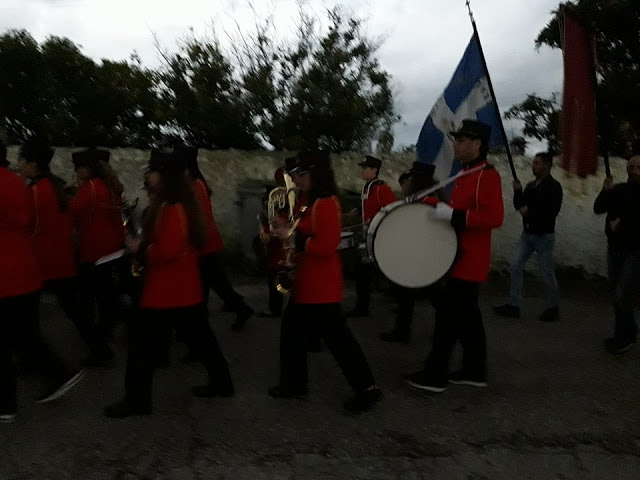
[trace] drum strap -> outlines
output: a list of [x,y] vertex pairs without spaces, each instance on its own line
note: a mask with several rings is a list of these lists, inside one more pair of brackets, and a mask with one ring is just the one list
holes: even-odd
[[489,164],[484,164],[467,170],[463,170],[452,176],[438,183],[431,187],[408,196],[404,199],[406,203],[412,203],[417,201],[434,193],[440,189],[452,183],[459,178],[491,168],[495,168]]

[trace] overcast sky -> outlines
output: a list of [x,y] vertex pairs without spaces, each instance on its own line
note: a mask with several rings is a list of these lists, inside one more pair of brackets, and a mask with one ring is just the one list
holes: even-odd
[[[233,29],[233,18],[243,28],[251,29],[254,22],[253,15],[245,0],[182,0],[176,1],[154,0],[0,0],[0,31],[24,28],[40,41],[51,35],[66,36],[82,46],[85,54],[94,58],[125,59],[135,50],[147,65],[156,66],[159,62],[154,43],[154,33],[164,48],[172,50],[177,39],[191,27],[197,32],[205,32],[213,24],[221,28]],[[366,19],[367,32],[373,36],[384,36],[385,41],[377,55],[382,65],[393,77],[398,111],[403,117],[396,129],[396,147],[415,143],[425,117],[447,84],[465,49],[472,32],[464,0],[314,0],[308,0],[303,3],[323,18],[323,9],[339,3],[350,13]],[[502,111],[523,99],[528,92],[546,95],[562,89],[562,52],[543,47],[538,53],[534,48],[534,40],[540,30],[551,18],[550,12],[558,6],[560,0],[473,0],[472,5],[498,102]],[[291,34],[297,15],[296,0],[255,0],[261,12],[275,11],[279,33]],[[505,123],[508,133],[519,128],[516,123]]]

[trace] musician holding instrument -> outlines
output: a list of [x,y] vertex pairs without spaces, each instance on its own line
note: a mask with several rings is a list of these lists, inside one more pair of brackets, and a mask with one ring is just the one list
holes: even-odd
[[145,219],[143,238],[129,244],[130,249],[140,248],[145,258],[144,279],[139,316],[131,326],[125,383],[125,398],[121,401],[105,408],[105,415],[114,418],[151,414],[152,405],[152,381],[159,358],[166,357],[174,328],[179,333],[207,371],[210,383],[193,387],[191,392],[198,397],[232,396],[234,392],[228,366],[209,323],[201,282],[198,262],[199,252],[207,241],[206,225],[190,181],[184,174],[185,166],[180,157],[173,153],[156,153],[146,180],[150,206]]
[[[118,312],[119,298],[114,276],[118,261],[122,255],[125,238],[125,233],[122,221],[122,191],[105,171],[104,151],[95,148],[73,153],[72,158],[76,177],[77,194],[69,200],[69,210],[73,218],[79,239],[79,251],[81,286],[80,295],[83,301],[83,306],[92,326],[98,329],[98,334],[101,341],[108,341],[112,334]],[[110,362],[113,354],[106,352],[101,355],[92,355],[84,362],[89,366],[104,366]],[[98,317],[96,323],[94,310],[97,303]]]
[[343,279],[341,259],[338,250],[341,227],[341,210],[337,196],[337,188],[328,152],[301,152],[298,157],[296,164],[288,173],[307,195],[307,205],[301,206],[299,214],[292,224],[293,231],[282,237],[286,249],[295,249],[292,284],[293,290],[282,320],[280,347],[280,383],[269,388],[269,394],[276,398],[306,397],[307,391],[307,344],[310,335],[321,335],[355,393],[344,405],[348,411],[364,411],[382,399],[382,393],[377,387],[369,366],[360,346],[348,326],[340,304],[343,297]]
[[[383,207],[397,200],[396,196],[388,185],[378,177],[382,164],[381,160],[372,156],[365,156],[365,160],[358,164],[361,168],[361,177],[365,181],[361,194],[361,208],[363,229],[365,233],[371,221]],[[371,283],[376,271],[375,265],[368,257],[365,250],[361,248],[362,255],[358,257],[358,261],[356,265],[356,293],[357,297],[355,307],[347,313],[347,317],[365,317],[369,315],[369,311],[371,292]]]
[[207,230],[207,242],[201,250],[199,262],[202,279],[203,290],[205,297],[205,303],[208,303],[209,291],[212,289],[230,310],[236,313],[236,319],[232,325],[232,330],[241,330],[249,318],[254,314],[254,310],[246,304],[242,296],[236,292],[231,283],[225,270],[222,254],[223,246],[222,238],[214,218],[211,200],[212,191],[202,173],[197,162],[198,148],[182,146],[177,146],[173,151],[182,158],[186,168],[186,172],[191,182],[206,222]]
[[81,289],[73,246],[73,220],[68,208],[68,200],[64,190],[64,181],[51,172],[50,165],[54,152],[42,139],[29,139],[20,149],[18,168],[20,175],[26,180],[33,198],[35,211],[35,226],[32,238],[36,255],[44,283],[43,289],[52,293],[56,296],[58,303],[68,318],[72,321],[78,332],[87,345],[93,358],[109,358],[113,355],[105,339],[100,336],[92,322],[93,317],[84,307],[80,295]]
[[[269,189],[263,199],[263,211],[259,217],[259,237],[262,253],[266,261],[267,280],[269,296],[268,303],[269,307],[268,311],[262,312],[258,315],[263,318],[275,318],[281,316],[283,303],[283,295],[278,292],[276,280],[279,272],[283,270],[285,258],[281,237],[289,226],[288,199],[282,197],[276,201],[272,192],[279,189],[286,189],[283,167],[279,167],[274,174],[274,179],[277,185],[276,189]],[[293,160],[286,159],[285,164]]]
[[[491,126],[474,120],[464,120],[460,129],[451,133],[454,138],[454,159],[462,164],[463,170],[457,177],[448,203],[427,197],[426,202],[436,202],[435,217],[451,224],[457,233],[459,245],[458,254],[448,277],[445,281],[436,312],[435,325],[431,351],[426,359],[424,369],[405,378],[408,383],[417,388],[436,393],[444,391],[447,387],[448,382],[483,387],[487,386],[486,347],[485,333],[481,313],[478,304],[479,285],[487,280],[490,263],[492,230],[503,224],[504,210],[500,176],[496,169],[487,162],[487,157]],[[462,369],[449,375],[449,359],[457,341],[461,342],[463,349]]]

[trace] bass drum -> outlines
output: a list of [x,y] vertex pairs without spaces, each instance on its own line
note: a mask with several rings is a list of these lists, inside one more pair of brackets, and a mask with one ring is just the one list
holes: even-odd
[[457,252],[457,238],[454,230],[450,224],[434,217],[435,208],[425,203],[409,203],[399,201],[390,204],[379,211],[372,221],[367,232],[367,249],[369,256],[373,258],[384,275],[393,282],[406,288],[420,288],[428,286],[440,280],[451,268],[455,260]]

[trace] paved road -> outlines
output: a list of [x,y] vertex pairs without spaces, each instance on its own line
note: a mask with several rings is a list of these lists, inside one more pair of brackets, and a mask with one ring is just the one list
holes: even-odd
[[[49,406],[32,403],[40,385],[36,379],[21,379],[19,419],[12,425],[0,425],[0,479],[127,479],[555,479],[640,479],[640,355],[636,349],[623,356],[609,356],[602,349],[602,339],[609,331],[611,310],[601,283],[581,281],[563,289],[562,322],[542,325],[535,317],[544,306],[540,298],[525,298],[526,314],[519,320],[496,318],[489,307],[502,299],[503,281],[496,280],[483,287],[482,298],[490,355],[490,387],[484,390],[455,385],[436,397],[413,390],[402,382],[402,375],[420,366],[432,331],[433,312],[426,302],[419,304],[412,345],[388,345],[377,340],[377,334],[391,325],[393,304],[385,297],[376,298],[374,317],[351,321],[386,397],[372,412],[354,417],[343,412],[341,402],[349,393],[346,383],[328,352],[310,354],[310,400],[277,401],[266,395],[266,388],[277,379],[278,320],[252,319],[242,333],[230,332],[231,315],[217,312],[218,303],[213,303],[213,324],[229,361],[238,392],[233,399],[193,399],[188,389],[205,378],[200,366],[180,363],[183,346],[174,347],[172,367],[156,374],[154,416],[111,421],[101,416],[102,407],[122,395],[124,359],[121,337],[118,366],[108,370],[92,370],[69,396]],[[81,353],[81,345],[55,307],[45,304],[45,329],[71,359]],[[247,283],[239,288],[257,308],[267,304],[264,285]],[[541,292],[540,286],[529,282],[528,293]]]

